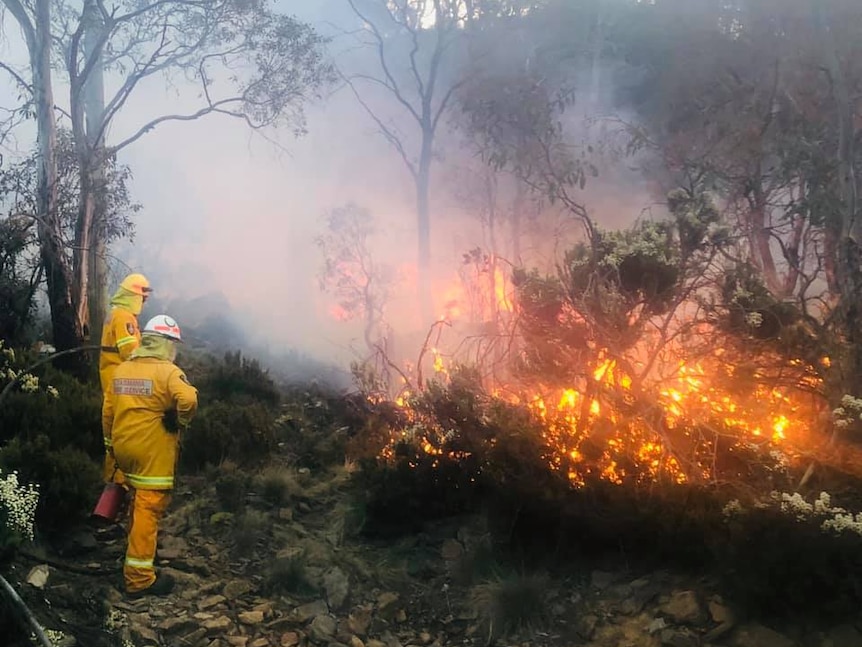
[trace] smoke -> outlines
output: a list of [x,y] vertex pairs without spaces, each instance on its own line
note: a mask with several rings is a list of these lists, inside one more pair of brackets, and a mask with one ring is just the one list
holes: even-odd
[[[191,317],[197,323],[224,310],[224,319],[239,332],[231,341],[277,353],[294,349],[323,360],[346,365],[361,345],[361,326],[337,321],[330,315],[331,299],[319,291],[317,276],[322,260],[313,239],[321,233],[323,213],[351,201],[368,209],[375,217],[380,233],[373,245],[378,260],[406,272],[402,286],[389,305],[388,316],[393,327],[415,328],[416,309],[409,269],[416,260],[414,186],[408,171],[349,92],[344,87],[307,111],[307,135],[296,140],[287,132],[254,133],[237,120],[214,115],[195,122],[164,123],[121,153],[121,161],[134,170],[133,197],[145,206],[137,218],[135,239],[115,246],[110,291],[129,268],[146,273],[154,284],[159,307],[174,307],[176,318]],[[476,246],[487,248],[488,241],[481,222],[453,192],[453,169],[478,164],[451,136],[434,169],[432,198],[435,289],[441,296],[457,279],[463,253]],[[581,195],[592,217],[607,228],[629,224],[650,201],[645,184],[625,160],[604,159],[599,177],[591,180]],[[168,87],[151,79],[144,92],[133,95],[108,138],[115,141],[156,115],[178,111],[184,95],[195,90],[179,81]],[[350,45],[341,35],[357,25],[343,0],[284,2],[284,9],[312,22],[323,33],[334,37],[333,52],[346,51]],[[569,215],[557,209],[553,227],[561,242],[544,230],[534,235],[525,252],[531,263],[548,272],[553,269],[554,251],[580,235],[580,228]],[[588,118],[611,112],[608,94],[566,113],[567,128],[573,140],[596,135],[597,124],[587,127]],[[196,307],[207,311],[196,316]]]

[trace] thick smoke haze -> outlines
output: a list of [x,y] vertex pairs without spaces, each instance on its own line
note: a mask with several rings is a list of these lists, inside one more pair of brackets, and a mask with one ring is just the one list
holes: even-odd
[[[150,275],[161,302],[186,302],[210,295],[242,329],[249,344],[275,352],[293,348],[324,360],[346,364],[361,345],[361,326],[338,321],[330,315],[332,297],[320,292],[317,277],[322,257],[313,239],[321,233],[323,213],[350,202],[364,206],[374,215],[380,232],[374,249],[378,259],[404,271],[413,266],[416,256],[414,185],[402,162],[346,88],[334,88],[331,94],[307,109],[307,135],[296,140],[289,131],[253,133],[241,121],[219,116],[161,125],[121,152],[121,162],[129,165],[134,173],[132,196],[145,207],[136,217],[135,241],[119,243],[112,251],[120,262],[114,264],[110,290],[127,267]],[[432,198],[432,246],[437,290],[457,281],[458,263],[466,250],[483,244],[479,222],[454,198],[451,154],[434,166]],[[607,168],[582,194],[591,215],[606,228],[628,225],[651,201],[639,173],[626,167],[627,159]],[[117,119],[108,141],[119,141],[155,116],[182,112],[194,105],[198,89],[175,80],[170,86],[154,77],[132,99]],[[345,0],[281,1],[283,10],[313,24],[322,33],[333,38],[332,57],[356,45],[342,33],[358,27]],[[387,310],[391,324],[412,326],[416,308],[412,290],[397,292]],[[20,63],[25,59],[16,26],[7,19],[2,58]],[[590,110],[601,113],[604,107],[579,105],[567,118],[569,129],[577,131]],[[561,227],[576,236],[578,228],[561,217]],[[541,269],[551,271],[554,259],[549,256]],[[58,103],[68,90],[57,87]]]

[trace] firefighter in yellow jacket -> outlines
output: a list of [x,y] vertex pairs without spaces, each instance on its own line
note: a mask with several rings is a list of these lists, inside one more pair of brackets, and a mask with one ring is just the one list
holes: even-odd
[[126,593],[133,597],[149,594],[164,595],[172,590],[174,582],[169,575],[157,575],[154,568],[159,522],[170,502],[180,433],[187,428],[197,409],[197,390],[189,384],[183,371],[173,363],[176,355],[176,343],[181,341],[180,329],[174,320],[165,315],[159,315],[148,321],[142,332],[141,345],[133,353],[130,360],[119,365],[114,372],[108,415],[115,459],[123,472],[131,494],[128,542],[124,570]]
[[144,303],[152,290],[145,275],[135,273],[125,277],[110,301],[111,310],[103,326],[99,364],[100,379],[103,395],[102,424],[105,449],[104,476],[105,482],[124,483],[123,473],[117,469],[111,449],[111,438],[108,423],[106,419],[106,408],[109,397],[113,375],[117,366],[129,359],[133,351],[139,346],[141,339],[137,317],[141,313]]

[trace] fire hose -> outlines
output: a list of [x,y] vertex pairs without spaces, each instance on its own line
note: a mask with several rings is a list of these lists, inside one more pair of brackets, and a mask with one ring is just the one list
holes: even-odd
[[14,589],[2,575],[0,575],[0,587],[8,596],[17,608],[21,611],[39,642],[44,647],[54,647],[51,641],[46,635],[41,626],[32,613]]

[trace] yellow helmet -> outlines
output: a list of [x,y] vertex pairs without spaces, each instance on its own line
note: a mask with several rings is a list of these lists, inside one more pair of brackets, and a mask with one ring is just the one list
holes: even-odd
[[134,273],[125,277],[120,284],[120,287],[128,291],[138,295],[144,296],[153,291],[147,279],[143,274]]

